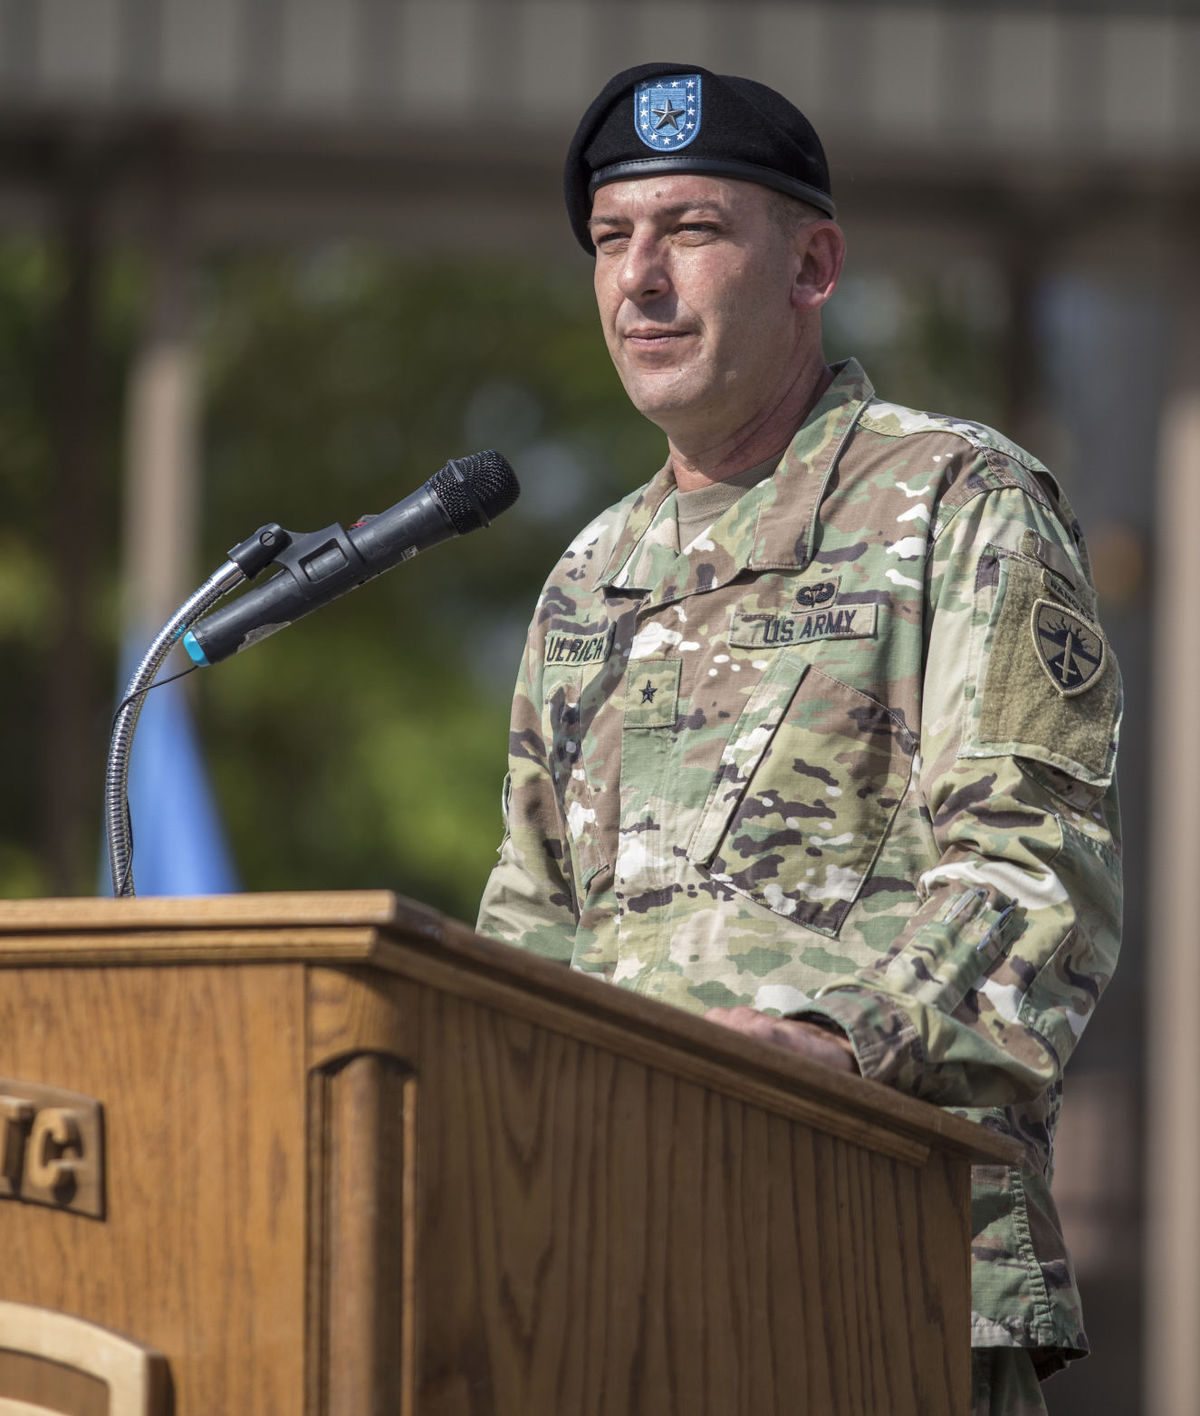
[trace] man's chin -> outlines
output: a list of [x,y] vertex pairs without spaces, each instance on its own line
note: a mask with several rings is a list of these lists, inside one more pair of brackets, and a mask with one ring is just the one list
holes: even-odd
[[672,418],[685,415],[700,402],[694,390],[679,387],[665,379],[659,380],[648,378],[643,374],[634,382],[625,383],[626,393],[634,407],[645,417],[657,423],[661,417]]

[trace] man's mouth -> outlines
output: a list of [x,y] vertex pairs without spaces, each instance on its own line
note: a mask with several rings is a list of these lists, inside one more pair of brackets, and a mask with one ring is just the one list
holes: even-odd
[[624,333],[622,337],[627,347],[647,352],[667,349],[689,336],[690,331],[682,329],[672,329],[645,327],[638,327]]

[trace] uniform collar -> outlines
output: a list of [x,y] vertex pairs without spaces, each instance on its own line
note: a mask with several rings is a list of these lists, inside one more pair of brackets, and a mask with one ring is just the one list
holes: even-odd
[[729,582],[743,570],[803,569],[812,557],[819,508],[842,447],[874,391],[861,366],[851,358],[835,366],[835,378],[796,433],[773,474],[743,496],[715,522],[708,549],[694,548],[688,556],[679,554],[675,506],[675,481],[669,463],[642,489],[633,504],[598,583],[603,587],[636,594],[652,593],[654,603],[667,603]]

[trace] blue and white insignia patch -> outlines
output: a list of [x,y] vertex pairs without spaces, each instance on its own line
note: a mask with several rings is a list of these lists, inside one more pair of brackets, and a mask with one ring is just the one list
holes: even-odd
[[634,119],[636,132],[645,145],[657,151],[673,151],[689,145],[699,133],[701,122],[701,77],[698,73],[662,76],[639,83],[634,91]]

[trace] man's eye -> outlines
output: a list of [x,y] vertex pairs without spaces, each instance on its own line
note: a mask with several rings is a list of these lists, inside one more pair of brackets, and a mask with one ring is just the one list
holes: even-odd
[[593,237],[596,249],[614,249],[618,243],[624,242],[628,239],[626,234],[618,231],[609,231]]
[[680,234],[698,236],[711,236],[717,234],[719,229],[714,223],[704,222],[688,222],[679,224],[677,229]]

